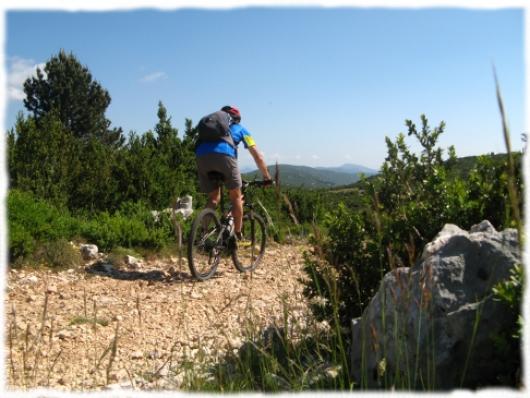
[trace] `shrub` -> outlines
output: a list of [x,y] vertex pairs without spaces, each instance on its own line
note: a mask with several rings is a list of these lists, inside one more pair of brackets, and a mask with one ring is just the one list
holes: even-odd
[[29,231],[20,224],[14,223],[9,223],[9,248],[10,258],[13,259],[26,255],[32,252],[35,248],[36,243],[35,240]]
[[9,246],[10,258],[25,256],[33,252],[39,242],[55,241],[61,239],[70,239],[78,233],[79,229],[79,224],[77,220],[71,216],[66,209],[59,209],[44,200],[36,198],[33,194],[17,190],[10,190],[8,196],[8,212]]
[[65,209],[60,209],[41,199],[36,198],[33,194],[17,190],[10,190],[8,197],[9,252],[11,261],[24,257],[32,256],[33,260],[47,263],[52,266],[67,265],[72,265],[77,262],[67,241],[77,237],[83,238],[99,246],[101,250],[109,250],[117,246],[150,248],[159,249],[174,239],[174,229],[169,215],[163,213],[156,221],[146,205],[140,202],[136,203],[129,202],[125,203],[113,214],[102,212],[91,215],[87,214],[74,217]]
[[[468,185],[469,195],[468,199],[470,215],[471,220],[475,220],[483,215],[487,215],[490,222],[498,229],[509,227],[515,227],[515,223],[513,211],[509,204],[508,183],[508,160],[506,155],[502,157],[492,155],[488,156],[480,156],[469,174],[468,181]],[[522,155],[520,153],[514,154],[515,168],[515,183],[519,190],[522,190]],[[522,207],[523,203],[521,201],[519,210],[522,215]]]
[[521,340],[523,329],[523,319],[521,313],[521,309],[524,286],[524,275],[522,265],[512,268],[510,278],[497,284],[493,289],[494,300],[501,302],[506,306],[507,314],[512,318],[512,327],[503,331],[498,335],[492,337],[493,341],[493,345],[496,351],[495,357],[500,359],[500,361],[503,365],[497,376],[497,380],[506,385],[520,385],[521,381],[521,367],[522,361],[521,354]]
[[117,246],[130,247],[160,248],[167,244],[174,236],[173,227],[169,215],[161,214],[157,222],[144,204],[140,203],[128,203],[122,205],[118,211],[112,215],[107,212],[101,212],[83,224],[81,233],[83,237],[94,243],[103,250],[109,250]]
[[[351,319],[360,315],[377,289],[381,277],[391,269],[401,266],[410,266],[414,264],[425,244],[432,240],[445,223],[454,223],[466,228],[488,218],[497,229],[511,225],[513,217],[509,209],[506,169],[504,162],[493,161],[487,157],[480,158],[465,180],[450,170],[457,163],[454,149],[450,148],[448,161],[443,159],[443,150],[437,147],[437,139],[444,129],[443,121],[438,127],[431,129],[426,118],[422,115],[422,126],[420,131],[411,121],[407,121],[408,135],[417,138],[422,149],[420,154],[412,153],[406,144],[404,135],[400,134],[394,142],[387,138],[388,154],[379,176],[363,183],[359,192],[365,192],[364,197],[358,201],[362,206],[352,209],[340,205],[325,216],[323,226],[325,231],[320,238],[315,240],[315,252],[321,256],[306,258],[306,273],[310,276],[305,291],[307,296],[315,301],[314,309],[319,317],[348,327]],[[520,173],[517,180],[517,190],[522,191]]]
[[74,248],[67,240],[61,238],[57,240],[46,242],[35,250],[32,256],[32,261],[36,263],[48,265],[53,268],[70,268],[78,266],[82,261],[81,255],[78,249]]

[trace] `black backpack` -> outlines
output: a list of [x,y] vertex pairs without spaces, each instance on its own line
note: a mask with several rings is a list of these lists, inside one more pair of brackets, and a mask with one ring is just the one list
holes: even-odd
[[197,144],[204,142],[210,142],[225,141],[235,148],[234,142],[230,132],[230,122],[231,118],[229,114],[223,111],[218,111],[202,117],[197,125],[198,137]]

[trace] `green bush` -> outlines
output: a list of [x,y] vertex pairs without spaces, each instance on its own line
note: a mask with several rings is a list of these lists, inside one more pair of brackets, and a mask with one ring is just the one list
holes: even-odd
[[[352,209],[342,205],[331,211],[324,217],[323,232],[315,242],[315,251],[319,256],[307,256],[306,271],[309,277],[305,290],[307,296],[315,302],[314,309],[319,317],[348,327],[351,319],[360,315],[377,289],[382,276],[394,267],[414,265],[425,244],[431,241],[447,222],[466,228],[488,218],[497,229],[513,225],[513,216],[509,205],[506,162],[483,157],[478,160],[465,180],[451,170],[457,164],[454,148],[449,148],[449,160],[443,160],[443,150],[437,147],[437,139],[444,129],[444,122],[432,130],[422,114],[422,127],[419,131],[410,120],[406,122],[409,136],[415,137],[420,143],[421,154],[412,153],[405,142],[405,135],[400,134],[394,142],[387,138],[388,154],[379,176],[362,183],[358,192],[364,192],[364,197],[357,200],[362,206]],[[519,192],[523,189],[520,174],[520,156],[518,156],[518,175],[516,181]]]
[[[469,195],[468,199],[470,215],[471,220],[475,220],[483,215],[487,215],[490,222],[498,229],[516,226],[512,207],[509,205],[508,182],[508,161],[507,156],[502,157],[490,155],[478,157],[476,164],[469,173],[468,182]],[[514,153],[515,173],[514,178],[517,189],[522,190],[522,153]],[[521,215],[523,204],[521,201],[519,211]]]
[[140,202],[136,203],[128,202],[121,206],[117,212],[111,215],[107,212],[102,212],[97,214],[82,225],[81,234],[84,238],[97,245],[102,250],[109,250],[117,246],[130,247],[160,248],[167,244],[174,236],[173,226],[168,215],[161,213],[157,222],[146,205]]
[[55,266],[62,262],[59,247],[70,248],[60,243],[77,237],[98,245],[101,250],[109,250],[117,246],[130,247],[138,247],[158,249],[174,240],[174,228],[169,215],[162,213],[156,221],[146,204],[139,202],[126,202],[113,214],[106,212],[73,216],[65,209],[60,209],[41,199],[36,198],[33,194],[17,190],[9,190],[8,201],[9,250],[11,260],[33,255],[35,261],[44,261]]
[[9,251],[11,260],[16,257],[25,256],[32,253],[39,242],[55,241],[61,239],[70,239],[79,233],[79,221],[72,217],[66,209],[59,209],[44,200],[36,198],[33,194],[17,190],[10,190],[8,194],[8,217],[9,239]]
[[11,259],[22,257],[32,252],[35,248],[36,244],[35,240],[29,231],[20,224],[10,222],[9,229],[9,251]]
[[511,319],[512,327],[504,330],[496,336],[492,336],[493,346],[496,352],[495,358],[498,358],[503,365],[496,377],[498,381],[505,385],[521,385],[521,366],[522,362],[521,341],[524,324],[522,316],[522,302],[524,287],[524,274],[522,265],[518,265],[511,270],[510,278],[497,284],[493,289],[494,300],[498,301],[504,304],[508,315]]

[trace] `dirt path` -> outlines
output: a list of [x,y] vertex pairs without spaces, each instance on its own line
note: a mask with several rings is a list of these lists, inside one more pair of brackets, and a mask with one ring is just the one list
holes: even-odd
[[290,314],[303,322],[307,316],[307,308],[298,279],[302,274],[304,244],[270,246],[260,267],[253,274],[241,274],[234,269],[229,259],[222,260],[216,277],[205,282],[193,283],[186,267],[181,274],[175,272],[176,260],[149,261],[136,271],[90,273],[86,271],[100,269],[90,265],[57,273],[40,270],[9,270],[5,299],[7,383],[11,387],[20,388],[37,386],[73,390],[89,390],[102,388],[106,386],[144,389],[159,388],[177,389],[189,367],[188,363],[198,364],[218,358],[228,349],[234,349],[240,346],[245,335],[282,319],[284,307],[288,306]]

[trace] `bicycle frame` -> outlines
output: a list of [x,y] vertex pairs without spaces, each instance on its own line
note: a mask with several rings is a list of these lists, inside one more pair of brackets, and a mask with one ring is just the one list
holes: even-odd
[[[259,181],[243,182],[242,191],[243,196],[248,194],[249,200],[244,202],[246,223],[250,223],[250,258],[247,252],[239,250],[231,226],[231,213],[232,207],[225,209],[225,203],[223,185],[221,179],[215,179],[221,196],[219,201],[221,217],[218,216],[218,212],[211,208],[206,208],[202,210],[193,222],[188,243],[188,262],[193,276],[200,280],[205,280],[211,277],[217,268],[222,252],[227,251],[231,256],[235,267],[241,272],[252,271],[260,262],[265,250],[266,240],[266,224],[260,215],[254,211],[254,206],[248,188],[254,186],[265,186],[267,182]],[[209,225],[201,222],[205,220],[214,221],[215,225],[210,229]],[[200,237],[198,241],[194,241],[196,237]]]
[[[264,181],[247,181],[243,180],[241,190],[242,195],[243,207],[249,210],[254,211],[254,205],[250,200],[249,202],[245,201],[245,194],[248,188],[253,186],[260,187],[266,186]],[[222,217],[221,222],[223,223],[227,217],[231,214],[232,206],[231,206],[225,211],[224,185],[224,183],[217,181],[220,189],[220,200],[219,207]]]

